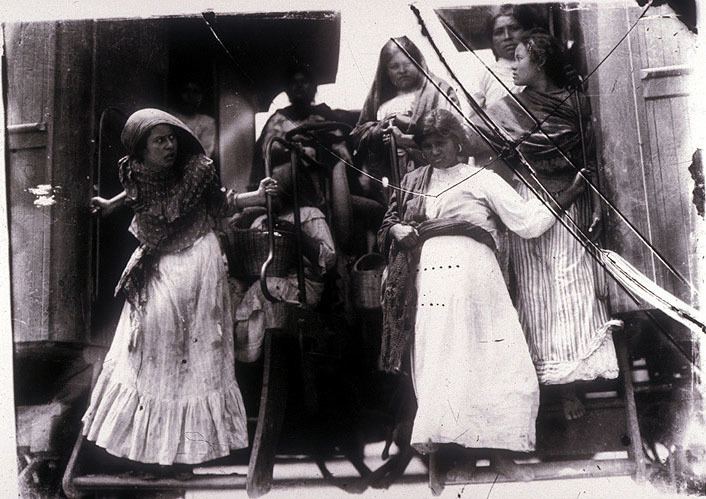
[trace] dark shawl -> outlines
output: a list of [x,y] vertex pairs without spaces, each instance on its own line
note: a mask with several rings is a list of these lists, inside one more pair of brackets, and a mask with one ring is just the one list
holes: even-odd
[[[538,179],[550,191],[555,192],[566,188],[572,181],[577,171],[569,162],[562,158],[557,146],[566,154],[575,166],[591,168],[595,161],[595,152],[594,137],[590,120],[590,107],[588,99],[583,94],[579,97],[588,165],[583,162],[578,110],[575,96],[570,96],[566,90],[561,89],[553,92],[543,93],[527,88],[515,96],[532,114],[541,124],[541,130],[533,119],[510,95],[504,97],[489,107],[487,113],[490,119],[506,131],[514,143],[519,143],[519,149],[537,172]],[[473,121],[498,149],[504,149],[507,144],[490,130],[479,118],[475,117]],[[520,169],[520,173],[528,173],[519,165],[513,165]]]

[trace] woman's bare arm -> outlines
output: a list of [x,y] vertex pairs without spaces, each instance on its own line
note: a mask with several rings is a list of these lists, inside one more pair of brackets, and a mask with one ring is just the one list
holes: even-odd
[[109,200],[99,196],[91,198],[90,203],[90,209],[92,214],[99,214],[104,217],[108,215],[125,204],[127,193],[123,191]]

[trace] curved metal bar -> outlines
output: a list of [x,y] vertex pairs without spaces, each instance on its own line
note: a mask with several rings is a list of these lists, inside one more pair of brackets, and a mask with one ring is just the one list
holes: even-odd
[[[97,159],[93,173],[93,183],[92,196],[98,196],[101,194],[100,189],[102,177],[103,160],[104,125],[108,111],[113,112],[126,119],[127,115],[119,108],[114,106],[108,106],[102,110],[99,118],[97,144]],[[101,216],[94,218],[95,229],[93,243],[95,246],[93,253],[93,266],[94,274],[93,287],[91,295],[94,302],[97,298],[98,291],[100,288],[100,250],[101,228]]]
[[349,131],[353,129],[349,124],[342,122],[327,121],[325,122],[303,124],[289,131],[285,135],[285,140],[290,141],[297,135],[305,133],[318,132],[333,130],[340,130]]
[[[271,195],[267,193],[266,198],[266,203],[268,226],[268,256],[261,268],[260,275],[260,287],[265,298],[269,301],[275,303],[284,301],[273,296],[269,291],[267,284],[267,269],[271,263],[274,257],[274,220]],[[292,145],[287,141],[279,137],[273,137],[266,143],[264,160],[265,164],[265,173],[268,178],[272,175],[271,166],[271,149],[274,143],[278,143],[288,149],[292,150]]]
[[290,163],[292,178],[293,215],[295,227],[295,231],[297,251],[297,269],[298,291],[298,301],[300,306],[306,306],[306,294],[304,273],[303,250],[303,244],[301,230],[301,220],[299,207],[298,190],[297,164],[299,152],[298,147],[291,148],[291,156]]
[[388,146],[389,150],[390,172],[390,180],[392,185],[399,187],[401,183],[401,175],[400,175],[396,141],[394,134],[391,129],[383,132],[383,142]]

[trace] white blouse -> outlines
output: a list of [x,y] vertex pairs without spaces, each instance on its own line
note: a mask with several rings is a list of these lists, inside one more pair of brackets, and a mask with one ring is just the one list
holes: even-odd
[[483,228],[491,234],[497,245],[500,243],[498,233],[498,218],[510,230],[523,238],[528,239],[539,237],[555,223],[556,217],[543,202],[536,198],[525,200],[510,185],[493,171],[461,163],[447,169],[433,169],[426,193],[435,196],[425,198],[425,207],[427,218],[448,218],[465,220]]
[[499,79],[513,94],[519,93],[525,86],[515,86],[512,76],[512,71],[513,61],[500,58],[493,64],[489,66],[498,79],[494,77],[491,72],[484,68],[479,80],[479,89],[473,95],[479,105],[485,109],[508,94],[507,90],[503,86],[498,80]]
[[377,111],[377,119],[382,120],[387,116],[393,114],[407,115],[411,117],[413,113],[415,103],[417,96],[417,91],[406,93],[396,96],[380,105]]

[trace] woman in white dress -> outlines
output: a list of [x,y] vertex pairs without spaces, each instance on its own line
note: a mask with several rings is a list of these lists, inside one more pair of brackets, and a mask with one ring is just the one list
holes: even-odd
[[[495,173],[463,163],[470,149],[460,121],[449,111],[434,110],[424,115],[419,121],[415,138],[429,164],[406,175],[402,182],[402,190],[393,193],[388,211],[378,236],[380,245],[388,255],[388,275],[384,298],[385,326],[381,367],[388,370],[399,369],[406,341],[412,348],[412,375],[418,408],[414,420],[411,443],[420,452],[435,451],[439,444],[455,443],[464,447],[491,449],[493,464],[500,473],[510,474],[509,459],[502,451],[533,451],[535,444],[535,423],[539,402],[538,381],[517,314],[512,304],[494,252],[500,222],[520,237],[536,238],[555,224],[554,214],[538,199],[525,200]],[[567,206],[584,189],[578,174],[569,188],[556,198],[558,206]]]
[[91,396],[90,406],[83,417],[83,435],[112,455],[138,462],[173,466],[195,464],[226,456],[233,450],[248,447],[246,416],[234,369],[232,306],[228,288],[226,263],[213,227],[216,218],[228,216],[243,208],[264,204],[266,193],[277,193],[276,183],[268,178],[262,181],[257,191],[239,194],[219,187],[213,162],[204,153],[203,146],[185,124],[166,112],[147,108],[130,115],[120,138],[128,154],[119,162],[119,176],[125,190],[111,199],[96,197],[91,200],[92,210],[106,215],[124,204],[130,206],[135,214],[129,230],[141,243],[127,264],[117,288],[126,299],[113,341]]

